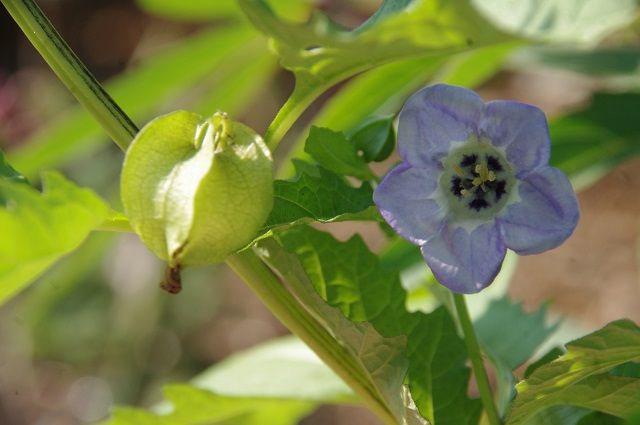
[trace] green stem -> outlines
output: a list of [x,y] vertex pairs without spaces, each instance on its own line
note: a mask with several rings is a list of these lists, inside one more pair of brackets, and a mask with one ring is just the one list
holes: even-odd
[[132,121],[118,106],[86,68],[58,33],[44,14],[33,0],[0,0],[33,45],[60,79],[83,106],[94,116],[109,135],[121,149],[125,151],[138,130]]
[[283,324],[303,341],[357,393],[368,407],[379,416],[386,425],[397,425],[397,422],[384,403],[376,396],[375,391],[367,384],[367,380],[360,375],[356,366],[352,364],[351,357],[346,351],[326,330],[316,319],[305,310],[272,272],[252,250],[248,249],[229,257],[226,262],[245,282],[269,309]]
[[466,345],[483,405],[489,421],[490,425],[500,425],[501,421],[498,412],[494,403],[493,396],[479,346],[475,332],[467,309],[466,302],[463,295],[455,293],[453,295],[456,309],[463,332]]
[[[355,364],[349,354],[309,312],[305,310],[263,262],[249,249],[230,257],[227,262],[283,324],[299,337],[358,394],[371,410],[377,414],[386,425],[397,425],[395,418],[372,385]],[[100,85],[71,50],[33,0],[0,0],[35,47],[66,86],[101,125],[121,149],[125,150],[138,131],[137,127]],[[267,137],[272,150],[278,145],[284,135],[312,100],[318,96],[316,92],[298,94],[290,99],[271,125]],[[130,231],[127,221],[115,217],[105,221],[97,230]]]
[[296,82],[296,86],[284,105],[281,107],[276,116],[270,124],[265,134],[265,142],[272,152],[275,151],[286,134],[310,104],[324,91],[325,87],[318,88],[313,90],[307,91],[299,89]]

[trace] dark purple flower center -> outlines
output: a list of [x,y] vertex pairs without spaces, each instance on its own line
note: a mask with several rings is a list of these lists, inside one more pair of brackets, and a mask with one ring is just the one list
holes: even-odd
[[469,208],[479,211],[499,202],[506,193],[506,180],[497,178],[496,174],[504,170],[504,168],[497,157],[489,154],[484,154],[481,159],[477,154],[472,154],[468,155],[463,155],[458,167],[455,167],[456,174],[452,177],[450,190],[458,199],[466,198],[466,202]]
[[503,208],[507,200],[509,193],[513,186],[514,178],[511,167],[500,150],[485,141],[472,140],[460,148],[451,152],[443,162],[444,171],[440,181],[447,198],[451,212],[461,218],[472,218],[477,219],[490,218]]

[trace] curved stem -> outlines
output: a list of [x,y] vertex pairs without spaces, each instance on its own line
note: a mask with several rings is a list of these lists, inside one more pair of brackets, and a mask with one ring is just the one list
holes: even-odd
[[113,140],[124,151],[138,131],[136,126],[107,93],[72,51],[37,5],[33,0],[0,0],[27,37],[56,74],[78,100],[99,122]]
[[304,309],[273,273],[252,250],[247,249],[228,258],[226,262],[245,282],[277,318],[290,330],[302,340],[361,397],[365,404],[387,425],[396,425],[397,422],[384,403],[377,396],[375,391],[362,376],[346,351],[326,330],[315,318]]
[[265,142],[272,152],[275,151],[286,134],[297,120],[311,103],[322,93],[322,89],[307,90],[301,89],[296,81],[296,85],[293,91],[270,124],[265,134]]
[[484,366],[480,349],[474,329],[467,309],[466,302],[463,295],[455,293],[453,295],[456,309],[463,332],[466,345],[483,405],[489,421],[490,425],[500,425],[501,421],[494,403],[493,396],[489,382],[488,376]]
[[[265,264],[249,249],[228,258],[227,263],[245,282],[282,323],[298,336],[358,394],[371,410],[377,414],[386,425],[397,425],[397,421],[368,379],[362,373],[349,354],[309,312],[305,310]],[[33,0],[0,0],[35,47],[62,81],[84,107],[89,111],[121,149],[125,150],[139,129],[95,79],[63,40]],[[318,90],[305,92],[294,92],[269,128],[266,138],[272,150],[276,148],[285,134],[318,94]],[[116,217],[106,220],[98,230],[119,231],[130,231],[127,221]]]

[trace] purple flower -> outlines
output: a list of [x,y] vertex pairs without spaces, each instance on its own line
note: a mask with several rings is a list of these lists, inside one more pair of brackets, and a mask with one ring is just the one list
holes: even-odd
[[549,166],[550,140],[546,118],[541,110],[533,106],[511,101],[495,101],[484,103],[478,95],[467,89],[445,85],[434,85],[416,92],[404,106],[399,116],[398,147],[402,162],[387,174],[375,191],[374,200],[383,217],[399,234],[420,247],[422,254],[438,281],[453,291],[461,293],[475,293],[489,285],[498,273],[508,248],[520,254],[534,254],[556,247],[571,235],[577,223],[579,215],[577,200],[567,177],[559,170]]

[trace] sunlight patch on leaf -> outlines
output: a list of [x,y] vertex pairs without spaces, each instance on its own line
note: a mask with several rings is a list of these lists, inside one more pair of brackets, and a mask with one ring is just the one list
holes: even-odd
[[196,377],[192,382],[197,387],[227,396],[311,401],[325,403],[359,403],[358,399],[344,382],[330,369],[324,364],[310,348],[294,336],[287,336],[270,341],[232,355],[218,363]]
[[495,28],[487,21],[465,0],[415,0],[408,8],[383,5],[390,13],[380,14],[361,31],[348,31],[338,26],[323,14],[316,12],[306,24],[291,23],[278,18],[263,0],[241,0],[240,4],[247,16],[258,29],[271,39],[283,67],[292,71],[297,79],[294,91],[274,121],[265,137],[268,143],[272,140],[279,141],[288,128],[317,95],[340,81],[363,71],[388,63],[414,57],[442,54],[450,54],[505,41],[510,38]]
[[108,205],[90,190],[78,187],[58,173],[48,172],[43,174],[43,192],[39,192],[27,184],[6,179],[0,179],[0,233],[2,237],[0,245],[0,303],[5,301],[43,272],[62,256],[77,248],[91,231],[103,222],[108,213]]
[[[401,382],[408,382],[412,398],[423,417],[435,423],[466,424],[476,424],[482,408],[478,400],[469,399],[466,393],[470,372],[466,365],[466,350],[463,341],[458,337],[455,324],[443,306],[430,314],[410,313],[405,309],[406,294],[401,286],[398,274],[384,269],[375,255],[370,252],[360,237],[355,236],[345,242],[339,242],[330,235],[306,226],[299,226],[283,232],[278,232],[276,238],[284,249],[290,253],[288,260],[273,263],[274,267],[291,283],[293,270],[297,270],[293,277],[308,283],[299,290],[307,297],[322,297],[328,304],[320,304],[335,311],[332,317],[342,317],[341,322],[327,325],[334,333],[343,334],[349,330],[368,326],[384,341],[391,339],[401,341],[400,345],[394,344],[396,355],[406,363],[405,373],[398,377],[402,370],[397,368],[395,378],[382,379],[386,389],[386,399],[397,416]],[[388,357],[388,352],[372,345],[371,349],[379,351],[378,356]],[[272,262],[277,249],[272,248],[266,260]],[[397,382],[396,386],[390,386],[389,381]],[[288,257],[279,253],[280,258]]]
[[640,362],[640,327],[628,320],[618,320],[591,334],[567,344],[567,353],[557,359],[538,368],[526,379],[516,386],[518,394],[512,405],[506,425],[523,425],[535,420],[537,414],[553,406],[570,405],[594,410],[620,417],[624,417],[632,412],[640,403],[640,379],[635,377],[615,376],[609,373],[615,367],[628,362]]
[[472,0],[473,4],[489,18],[494,24],[508,31],[524,36],[557,43],[584,43],[593,44],[612,31],[631,24],[637,16],[638,11],[637,2],[633,0]]
[[294,425],[314,408],[315,404],[311,402],[244,398],[240,397],[228,397],[220,395],[188,385],[170,385],[165,387],[163,392],[169,404],[162,406],[161,412],[155,413],[143,409],[119,407],[115,409],[111,418],[102,425],[199,425],[203,424],[214,425],[264,425],[264,419],[269,418],[269,425]]

